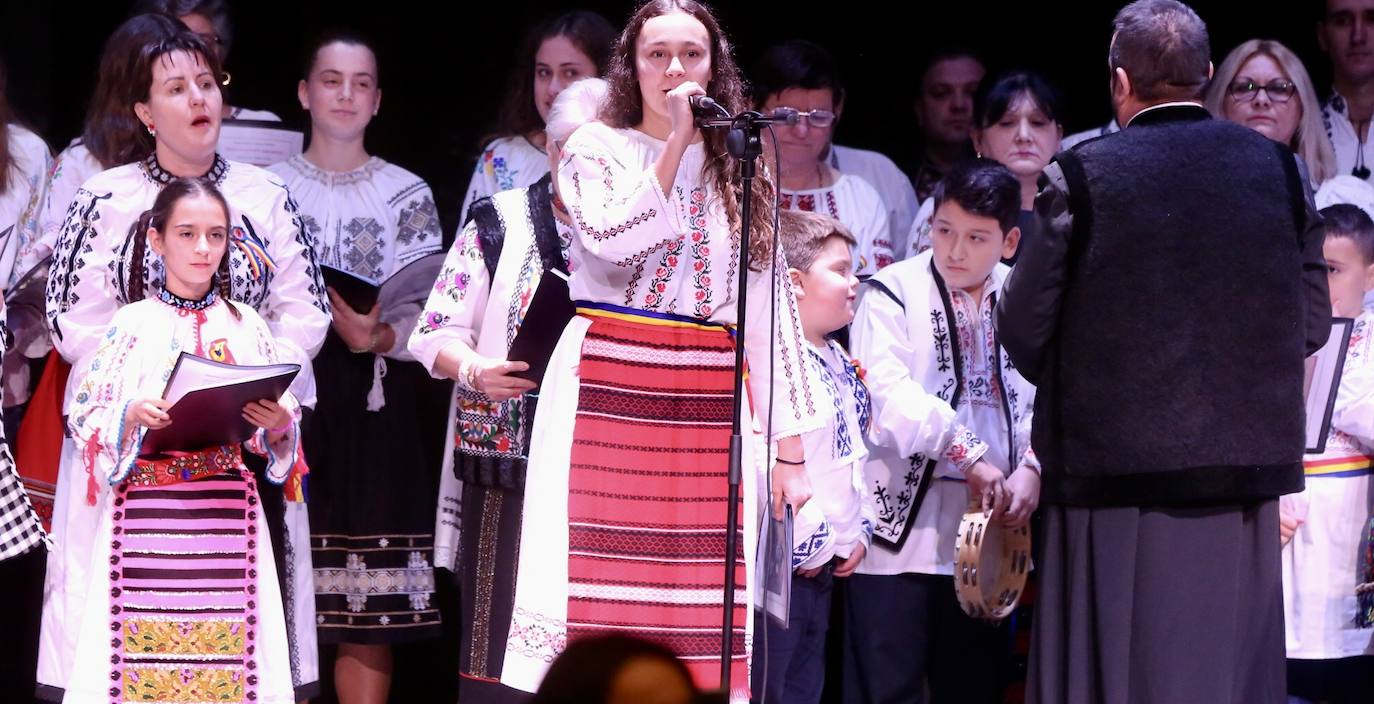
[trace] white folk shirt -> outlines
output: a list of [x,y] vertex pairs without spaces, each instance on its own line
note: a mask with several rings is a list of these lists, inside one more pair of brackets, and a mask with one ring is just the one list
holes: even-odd
[[549,172],[549,158],[545,151],[535,146],[522,136],[499,138],[486,146],[478,159],[462,204],[461,223],[466,223],[470,206],[478,199],[491,196],[502,191],[530,186]]
[[807,474],[812,488],[812,499],[805,504],[794,521],[793,568],[808,569],[824,566],[832,557],[848,558],[857,545],[869,546],[875,519],[872,504],[866,500],[863,467],[868,454],[864,433],[872,418],[868,391],[856,368],[838,342],[829,341],[824,347],[808,346],[813,360],[818,365],[825,399],[821,405],[832,409],[825,427],[805,434],[803,440]]
[[[1361,140],[1348,116],[1348,105],[1345,99],[1333,90],[1332,96],[1322,105],[1322,118],[1336,156],[1336,174],[1351,174],[1361,166],[1374,172],[1374,146],[1367,137]],[[1364,180],[1369,181],[1370,177],[1365,175]]]
[[[295,207],[282,180],[265,169],[217,158],[207,178],[214,180],[230,206],[231,240],[229,250],[234,299],[258,310],[277,339],[277,348],[285,360],[303,365],[292,387],[293,394],[304,406],[314,406],[314,382],[309,363],[322,344],[330,323],[329,307],[310,235],[302,231]],[[47,318],[56,348],[73,365],[72,382],[68,385],[67,404],[80,378],[83,364],[91,359],[116,311],[126,302],[126,287],[130,272],[130,227],[152,204],[169,176],[152,158],[105,171],[87,181],[75,195],[57,240],[47,290]],[[144,291],[155,292],[163,283],[162,259],[149,249],[145,252]]]
[[877,191],[886,209],[890,234],[888,238],[891,250],[896,259],[903,259],[908,246],[906,239],[919,206],[915,191],[908,176],[888,157],[878,152],[836,145],[832,145],[829,158],[830,165],[841,172],[860,177]]
[[[0,285],[7,294],[14,284],[38,262],[27,256],[36,246],[41,234],[40,221],[52,164],[52,158],[44,141],[33,133],[15,124],[8,124],[8,143],[11,160],[9,187],[0,196]],[[4,320],[14,334],[16,346],[5,358],[3,404],[8,407],[24,403],[29,399],[29,372],[26,358],[43,356],[49,347],[41,315],[29,310],[8,310],[0,304],[0,320]]]
[[864,471],[878,521],[873,546],[858,571],[881,576],[905,573],[952,574],[956,529],[969,504],[964,472],[979,458],[1007,473],[1030,460],[1028,454],[1034,387],[1018,374],[995,341],[991,317],[1009,268],[999,263],[986,281],[980,302],[961,290],[948,290],[933,268],[933,253],[927,252],[884,269],[866,285],[850,335],[858,360],[867,367],[866,379],[873,398],[874,424],[869,434],[870,456]]
[[1284,511],[1304,520],[1282,552],[1282,569],[1287,657],[1298,659],[1333,659],[1374,654],[1374,629],[1360,629],[1353,623],[1358,606],[1354,587],[1359,581],[1363,535],[1374,510],[1369,466],[1374,456],[1374,336],[1374,315],[1366,311],[1354,322],[1325,452],[1305,456],[1306,482],[1303,492],[1283,496],[1279,504]]
[[[319,264],[343,271],[378,286],[409,264],[442,248],[442,233],[431,190],[423,179],[403,168],[375,157],[350,172],[329,172],[315,166],[300,155],[268,168],[284,181],[298,206],[303,227],[315,242]],[[395,332],[395,345],[383,355],[400,360],[412,360],[406,344],[421,312],[422,300],[400,301],[380,314],[380,322],[390,325]]]
[[821,188],[801,190],[782,190],[780,197],[783,209],[821,213],[836,219],[849,229],[857,241],[851,252],[856,276],[866,277],[895,261],[895,257],[886,208],[877,190],[862,178],[842,172],[832,184]]

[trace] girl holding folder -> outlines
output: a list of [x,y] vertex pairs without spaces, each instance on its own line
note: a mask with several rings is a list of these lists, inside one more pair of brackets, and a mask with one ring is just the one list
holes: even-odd
[[247,404],[241,415],[258,430],[244,443],[147,456],[141,452],[144,435],[172,423],[162,391],[182,352],[229,364],[258,365],[281,362],[273,333],[252,307],[229,302],[228,206],[216,187],[205,179],[175,178],[160,192],[153,205],[130,228],[136,256],[147,246],[162,257],[166,283],[146,292],[136,276],[129,303],[116,313],[75,395],[67,423],[82,457],[75,469],[87,475],[87,499],[96,502],[99,520],[90,567],[89,604],[75,634],[76,654],[64,702],[107,702],[113,698],[165,701],[255,700],[264,704],[294,702],[284,613],[255,475],[243,464],[244,449],[266,457],[268,481],[284,482],[296,461],[298,404],[290,394]]

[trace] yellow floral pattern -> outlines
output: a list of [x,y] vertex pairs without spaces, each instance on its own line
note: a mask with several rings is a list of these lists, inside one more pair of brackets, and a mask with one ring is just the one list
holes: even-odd
[[240,667],[217,669],[200,668],[141,666],[124,670],[124,682],[125,702],[244,702],[245,682],[245,675]]
[[193,621],[177,621],[130,619],[123,624],[125,654],[192,655],[233,657],[244,654],[247,628],[242,619]]

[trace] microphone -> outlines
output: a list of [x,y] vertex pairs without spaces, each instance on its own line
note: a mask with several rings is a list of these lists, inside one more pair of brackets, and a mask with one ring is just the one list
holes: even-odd
[[706,95],[689,96],[688,101],[693,113],[697,127],[709,127],[712,120],[727,120],[731,119],[731,113],[712,98]]

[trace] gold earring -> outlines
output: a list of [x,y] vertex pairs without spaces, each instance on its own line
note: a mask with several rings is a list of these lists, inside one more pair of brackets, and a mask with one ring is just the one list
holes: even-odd
[[222,87],[227,87],[231,84],[232,76],[228,71],[223,71],[223,76],[221,84]]

